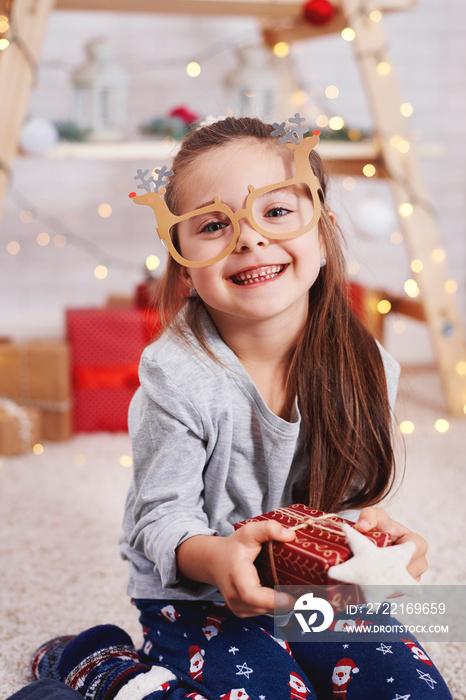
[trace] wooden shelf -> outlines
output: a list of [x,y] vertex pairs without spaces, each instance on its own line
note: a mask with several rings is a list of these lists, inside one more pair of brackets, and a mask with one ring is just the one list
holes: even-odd
[[[98,143],[86,142],[82,143],[70,142],[61,142],[49,151],[41,156],[19,155],[26,158],[52,160],[131,160],[150,165],[170,161],[177,151],[179,142],[169,139],[153,139],[141,141]],[[331,174],[339,174],[361,176],[363,166],[371,162],[376,168],[378,177],[388,177],[380,148],[374,140],[366,140],[359,142],[342,142],[322,140],[318,147],[318,151]],[[419,144],[416,149],[420,157],[435,158],[440,158],[444,155],[443,147],[439,144]]]
[[[153,139],[154,140],[113,142],[60,142],[47,152],[37,158],[49,160],[117,160],[164,161],[170,159],[176,153],[179,143],[173,140]],[[28,155],[27,158],[35,158]]]
[[[55,10],[76,10],[145,13],[224,16],[249,16],[265,18],[289,18],[302,19],[302,3],[294,0],[241,0],[133,0],[129,2],[125,0],[56,0]],[[381,11],[393,11],[407,9],[416,5],[417,0],[379,0],[378,7]],[[332,0],[338,11],[341,6],[341,0]],[[317,31],[321,34],[323,28],[318,26]]]

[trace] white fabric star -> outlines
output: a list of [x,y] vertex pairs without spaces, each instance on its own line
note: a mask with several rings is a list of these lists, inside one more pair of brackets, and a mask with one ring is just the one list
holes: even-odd
[[434,684],[437,684],[437,681],[432,678],[429,673],[420,671],[421,670],[417,669],[416,670],[419,676],[419,680],[424,680],[429,686],[432,690],[434,688]]
[[382,653],[384,656],[389,653],[393,655],[393,651],[391,649],[391,644],[390,646],[386,645],[383,643],[381,643],[380,647],[376,648],[376,650],[382,652]]
[[421,588],[418,582],[408,572],[406,568],[415,550],[415,542],[409,541],[402,544],[385,547],[379,547],[370,540],[366,536],[344,522],[343,526],[353,557],[338,565],[330,567],[328,571],[329,577],[338,581],[359,585],[364,595],[365,600],[370,603],[379,603],[389,597],[402,593],[414,595],[413,586],[419,586],[415,590],[417,595],[421,594]]
[[236,665],[236,666],[238,670],[236,674],[237,675],[243,675],[247,677],[249,679],[250,674],[253,673],[253,669],[252,669],[248,667],[246,662],[244,662],[244,663],[240,665]]

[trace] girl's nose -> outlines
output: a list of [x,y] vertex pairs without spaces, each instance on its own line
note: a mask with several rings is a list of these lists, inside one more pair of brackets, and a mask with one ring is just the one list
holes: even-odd
[[269,244],[269,240],[254,229],[246,218],[244,218],[238,222],[238,224],[240,231],[238,239],[235,248],[235,252],[247,252],[248,250],[252,250],[257,246],[266,246]]

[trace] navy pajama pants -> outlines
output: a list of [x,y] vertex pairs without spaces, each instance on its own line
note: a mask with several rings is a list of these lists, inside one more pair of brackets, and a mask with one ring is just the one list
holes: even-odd
[[[145,642],[141,654],[143,662],[167,666],[188,690],[180,696],[181,687],[173,688],[174,694],[160,694],[161,699],[188,697],[200,700],[314,700],[451,700],[451,694],[435,666],[414,638],[384,644],[375,642],[288,642],[283,638],[274,637],[274,625],[272,617],[237,618],[225,605],[209,602],[136,600],[144,633]],[[151,700],[159,700],[157,691],[147,697]]]

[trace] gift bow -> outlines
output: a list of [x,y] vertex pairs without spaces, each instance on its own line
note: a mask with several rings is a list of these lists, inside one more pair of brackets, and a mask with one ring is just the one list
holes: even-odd
[[75,368],[74,373],[74,380],[75,388],[84,389],[118,388],[125,387],[136,389],[139,384],[138,374],[139,362],[116,365],[84,366]]
[[19,425],[19,436],[22,444],[25,448],[30,444],[32,436],[32,421],[27,411],[16,403],[8,399],[0,398],[0,411],[4,411],[6,414],[17,418]]
[[[287,528],[296,531],[308,527],[316,527],[323,531],[329,532],[333,534],[338,533],[346,537],[342,524],[333,519],[340,517],[333,513],[327,513],[319,516],[301,515],[292,509],[284,507],[277,510],[280,513],[299,521],[296,525]],[[271,539],[268,543],[269,560],[273,579],[276,586],[280,585],[278,579],[273,551],[273,542]],[[323,519],[329,521],[328,523],[322,523]]]

